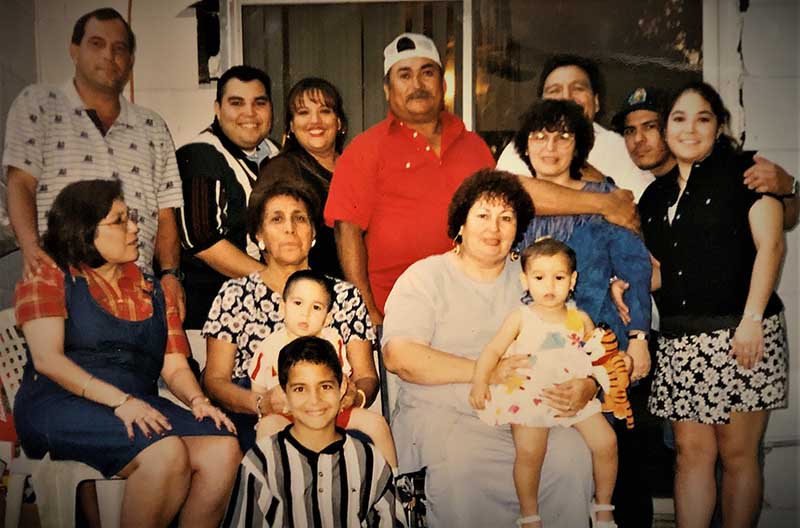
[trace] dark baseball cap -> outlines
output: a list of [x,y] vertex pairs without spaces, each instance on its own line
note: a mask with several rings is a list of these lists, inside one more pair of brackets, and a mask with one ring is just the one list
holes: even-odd
[[623,104],[621,109],[614,115],[611,122],[613,129],[619,133],[623,132],[626,116],[631,112],[641,110],[649,110],[659,114],[663,114],[666,101],[666,93],[659,89],[651,87],[637,87],[628,95]]

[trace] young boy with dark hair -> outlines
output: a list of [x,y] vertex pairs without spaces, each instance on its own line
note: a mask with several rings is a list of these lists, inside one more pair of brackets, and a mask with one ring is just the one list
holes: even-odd
[[278,378],[287,398],[287,405],[295,421],[276,435],[260,440],[243,458],[223,525],[234,527],[320,527],[325,526],[348,527],[394,527],[398,522],[395,489],[392,470],[375,447],[349,435],[335,424],[345,389],[341,365],[336,352],[330,342],[315,336],[306,336],[295,339],[281,349],[278,360]]
[[[248,370],[252,390],[266,395],[268,391],[280,385],[278,360],[280,351],[292,340],[306,336],[316,336],[324,339],[334,347],[344,379],[352,370],[347,358],[344,342],[337,331],[328,325],[333,317],[332,309],[334,297],[332,281],[320,273],[309,270],[300,270],[289,276],[283,294],[283,310],[285,327],[272,333],[260,344]],[[397,467],[397,457],[394,441],[388,424],[383,416],[364,408],[355,406],[338,413],[335,425],[348,430],[357,430],[368,436],[393,468]],[[292,421],[291,412],[285,411],[281,414],[271,414],[258,417],[256,440],[271,436],[284,429]],[[366,400],[362,390],[361,395],[362,406]],[[342,385],[343,389],[347,387],[348,380]]]

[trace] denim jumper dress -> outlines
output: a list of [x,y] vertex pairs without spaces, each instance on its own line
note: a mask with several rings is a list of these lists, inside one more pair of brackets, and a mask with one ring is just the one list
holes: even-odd
[[68,317],[65,321],[64,354],[92,375],[147,403],[167,417],[172,428],[161,435],[153,434],[148,439],[134,423],[135,438],[129,439],[123,422],[114,413],[112,408],[73,394],[48,378],[36,372],[29,356],[15,403],[15,421],[22,448],[29,457],[39,459],[49,452],[52,460],[75,460],[91,466],[108,477],[116,474],[144,449],[167,436],[231,435],[226,430],[218,430],[210,418],[198,422],[192,413],[157,395],[157,382],[163,365],[167,336],[166,311],[164,296],[159,283],[150,276],[145,277],[153,286],[150,294],[154,311],[150,318],[140,321],[129,321],[115,317],[100,306],[90,293],[86,279],[65,272],[65,294]]

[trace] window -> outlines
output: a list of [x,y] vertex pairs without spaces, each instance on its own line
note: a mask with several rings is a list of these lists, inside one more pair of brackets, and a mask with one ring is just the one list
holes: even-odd
[[333,83],[340,91],[348,117],[350,139],[384,118],[387,111],[383,89],[383,49],[395,36],[405,31],[423,33],[434,39],[440,52],[448,82],[446,101],[450,110],[460,114],[461,102],[458,94],[461,83],[461,1],[428,1],[424,2],[371,2],[301,5],[246,5],[241,8],[242,46],[243,62],[266,70],[272,79],[274,112],[273,136],[277,137],[284,129],[284,98],[294,83],[307,76],[321,77]]
[[592,58],[597,62],[605,81],[605,91],[597,121],[606,126],[629,92],[637,86],[655,86],[670,90],[688,81],[702,79],[701,45],[702,39],[702,3],[692,0],[553,0],[546,2],[523,0],[474,0],[475,130],[482,135],[497,156],[516,130],[519,118],[540,95],[536,91],[542,64],[553,53],[571,53]]

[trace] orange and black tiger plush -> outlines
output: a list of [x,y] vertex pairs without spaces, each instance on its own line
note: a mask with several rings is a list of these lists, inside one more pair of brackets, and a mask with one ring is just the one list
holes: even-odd
[[602,405],[602,412],[611,412],[616,419],[625,419],[627,428],[631,429],[634,425],[632,409],[627,396],[627,389],[630,383],[630,378],[624,360],[620,354],[618,341],[614,333],[606,324],[601,322],[595,328],[586,342],[585,348],[591,357],[593,366],[603,366],[608,377],[608,384],[600,382],[605,392],[605,399]]

